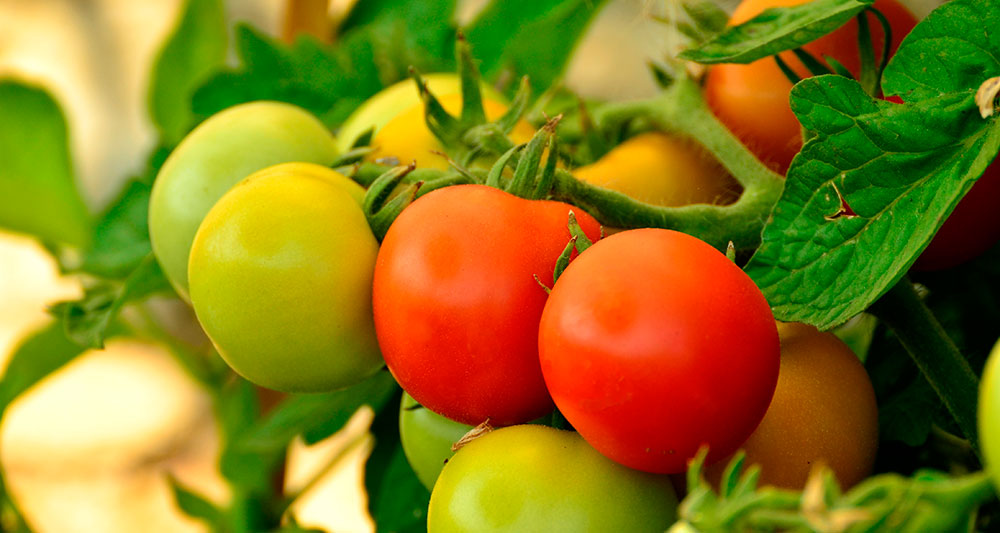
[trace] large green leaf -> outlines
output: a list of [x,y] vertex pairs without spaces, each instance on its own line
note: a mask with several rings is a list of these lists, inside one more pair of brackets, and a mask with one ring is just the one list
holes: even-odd
[[93,244],[84,257],[84,261],[81,270],[108,278],[123,278],[136,268],[146,256],[152,252],[148,229],[148,210],[151,187],[147,182],[135,180],[128,183],[120,196],[105,212],[99,219],[94,230]]
[[[908,93],[906,104],[898,105],[870,98],[855,81],[832,75],[803,80],[792,89],[791,104],[803,127],[815,133],[792,162],[783,194],[763,232],[762,244],[746,268],[764,292],[779,319],[809,322],[824,329],[842,322],[868,307],[905,273],[955,206],[1000,151],[1000,120],[980,118],[973,97],[980,82],[1000,73],[1000,46],[992,54],[946,55],[949,63],[936,65],[937,75],[965,81],[966,87],[949,81],[936,89],[927,84]],[[955,46],[954,39],[965,41],[968,48],[982,46],[983,20],[1000,20],[1000,5],[988,0],[955,0],[938,9],[903,42],[885,75],[886,87],[905,90],[924,78],[924,63],[914,60],[914,54],[924,58],[930,45],[921,26],[947,19],[950,31],[959,36],[937,44],[943,47]]]
[[195,89],[203,83],[209,75],[224,65],[227,49],[226,21],[223,2],[219,0],[188,0],[184,3],[178,22],[157,56],[151,75],[149,102],[151,116],[161,136],[161,141],[168,146],[175,146],[196,122],[196,118],[191,108],[191,97]]
[[528,75],[534,88],[538,91],[545,90],[564,74],[574,49],[596,14],[604,4],[604,0],[495,0],[488,5],[464,31],[471,45],[485,77],[494,79],[506,70],[517,76]]
[[68,142],[67,125],[58,103],[43,89],[12,80],[0,80],[0,185],[0,227],[29,234],[48,242],[85,246],[90,240],[90,215],[77,189]]
[[732,27],[703,43],[680,54],[680,58],[707,64],[724,63],[749,63],[788,50],[794,49],[813,41],[835,30],[872,4],[875,0],[814,0],[803,4],[790,7],[768,9],[747,22]]

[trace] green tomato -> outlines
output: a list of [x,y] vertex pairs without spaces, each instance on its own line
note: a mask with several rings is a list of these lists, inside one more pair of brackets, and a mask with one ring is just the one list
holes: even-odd
[[981,380],[979,395],[978,415],[980,444],[986,468],[991,475],[999,495],[1000,493],[1000,342],[997,343],[988,359]]
[[195,237],[190,256],[189,271],[192,305],[201,324],[225,361],[240,375],[260,386],[288,392],[330,391],[357,383],[383,366],[375,335],[371,300],[372,280],[378,245],[359,204],[364,190],[349,179],[326,167],[301,162],[274,166],[251,175],[225,194],[205,217]]
[[[406,79],[380,91],[360,105],[345,121],[338,132],[337,149],[342,153],[349,150],[357,138],[370,129],[378,130],[395,117],[405,111],[422,103],[416,83],[410,79]],[[461,80],[456,73],[434,73],[422,76],[430,92],[437,97],[449,95],[461,94]],[[507,101],[500,93],[485,83],[481,83],[481,90],[487,99],[502,102]]]
[[453,456],[452,446],[474,427],[450,420],[422,406],[408,394],[404,393],[401,402],[399,425],[401,442],[405,456],[419,479],[428,489],[432,489],[445,463]]
[[672,524],[676,515],[677,500],[668,476],[632,471],[605,458],[590,446],[576,433],[542,426],[524,425],[503,428],[482,436],[463,447],[445,466],[432,492],[428,514],[428,533],[481,532],[662,532]]
[[275,102],[254,102],[233,107],[212,116],[188,134],[167,159],[158,174],[152,190],[149,209],[149,229],[153,250],[170,282],[183,298],[188,299],[188,257],[195,234],[206,213],[233,185],[257,170],[280,163],[298,161],[329,165],[336,157],[335,139],[321,122],[306,111],[293,105]]

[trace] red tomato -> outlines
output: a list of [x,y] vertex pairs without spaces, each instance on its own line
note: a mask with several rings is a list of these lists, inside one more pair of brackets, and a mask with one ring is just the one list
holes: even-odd
[[527,422],[550,412],[552,407],[538,364],[538,323],[547,295],[534,277],[551,286],[554,264],[569,240],[568,213],[574,211],[582,228],[595,241],[599,236],[599,223],[579,209],[560,202],[526,200],[493,188],[477,185],[460,185],[433,191],[407,207],[389,228],[377,258],[374,277],[373,304],[377,337],[388,367],[401,386],[422,405],[455,421],[475,425],[489,419],[494,426]]
[[997,207],[997,200],[1000,196],[1000,159],[995,159],[987,168],[984,173],[962,199],[914,264],[913,269],[919,271],[931,271],[947,269],[964,263],[982,254],[1000,240],[1000,211]]
[[615,234],[595,244],[571,263],[554,287],[543,312],[539,333],[539,352],[544,379],[558,408],[585,440],[609,458],[632,468],[655,473],[681,473],[703,443],[710,446],[709,461],[728,456],[744,442],[763,418],[775,388],[779,365],[779,341],[772,313],[762,293],[741,269],[705,242],[680,232],[658,229],[638,229]]
[[[759,159],[783,174],[802,145],[800,126],[789,105],[789,95],[792,85],[781,71],[773,58],[767,57],[746,65],[736,64],[725,64],[713,66],[708,73],[705,84],[705,96],[714,113]],[[857,77],[861,71],[857,42],[857,21],[853,20],[832,33],[803,47],[819,60],[828,55],[840,62]],[[892,29],[892,53],[917,21],[909,11],[895,0],[877,0],[873,6],[886,16]],[[730,24],[735,25],[749,20],[768,8],[793,6],[805,3],[810,0],[744,0],[733,13]],[[874,15],[868,14],[868,19],[876,54],[880,54],[883,38],[881,26]],[[810,76],[808,70],[797,60],[792,52],[783,52],[780,57],[802,77]]]

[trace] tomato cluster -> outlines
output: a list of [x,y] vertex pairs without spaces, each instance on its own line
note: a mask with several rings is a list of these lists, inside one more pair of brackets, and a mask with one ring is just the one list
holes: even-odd
[[[675,520],[677,497],[668,474],[678,474],[707,445],[710,478],[718,479],[725,459],[742,447],[766,484],[801,489],[814,463],[826,463],[845,487],[870,474],[878,441],[878,413],[871,382],[855,354],[834,336],[803,324],[777,324],[763,293],[730,257],[691,235],[664,229],[627,229],[606,237],[598,221],[581,208],[562,201],[522,197],[483,183],[452,184],[416,197],[395,217],[381,241],[371,228],[365,188],[326,165],[360,138],[370,140],[363,162],[370,165],[392,161],[445,172],[457,163],[439,156],[448,150],[431,130],[415,88],[398,84],[374,97],[344,124],[339,144],[319,121],[300,108],[269,102],[247,103],[214,116],[193,131],[167,161],[157,180],[149,213],[154,250],[171,282],[189,302],[222,358],[239,374],[257,385],[288,392],[330,391],[356,384],[385,366],[404,390],[399,423],[402,448],[418,478],[432,492],[428,517],[429,531],[533,531],[557,521],[564,529],[586,531],[663,531]],[[596,162],[571,170],[576,179],[652,205],[731,204],[742,188],[712,157],[689,139],[659,131],[630,131],[631,136]],[[708,75],[704,91],[713,109],[762,159],[783,171],[800,144],[798,127],[790,113],[783,75],[771,64],[715,67]],[[828,52],[850,70],[857,70],[854,28],[847,27],[807,48],[817,56]],[[437,75],[426,78],[445,110],[455,113],[461,103],[457,76]],[[892,47],[914,23],[890,0],[876,2],[896,29]],[[486,92],[484,118],[494,121],[508,109],[499,94]],[[524,145],[534,134],[523,120],[507,134],[512,145]],[[744,2],[734,21],[764,8],[759,2]],[[732,110],[775,113],[742,123]],[[451,446],[471,432],[480,434],[455,453]],[[473,182],[485,169],[461,169]],[[499,182],[512,181],[500,160]],[[931,245],[924,260],[939,265]]]

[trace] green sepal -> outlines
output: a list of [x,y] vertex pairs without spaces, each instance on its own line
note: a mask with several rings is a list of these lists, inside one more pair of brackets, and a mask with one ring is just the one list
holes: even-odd
[[412,202],[422,182],[406,184],[402,190],[395,191],[406,176],[415,170],[415,163],[407,165],[395,167],[385,172],[372,183],[365,195],[362,204],[362,209],[376,238],[381,242],[390,225],[404,208]]

